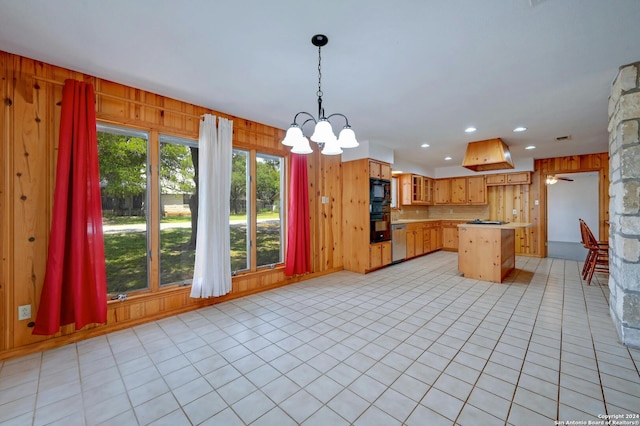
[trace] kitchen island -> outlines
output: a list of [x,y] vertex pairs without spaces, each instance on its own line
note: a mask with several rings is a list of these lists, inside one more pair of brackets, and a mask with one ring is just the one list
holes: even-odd
[[459,234],[458,263],[458,270],[466,277],[492,282],[501,283],[504,279],[515,267],[515,229],[531,227],[531,223],[515,223],[485,222],[481,221],[477,223],[458,224]]

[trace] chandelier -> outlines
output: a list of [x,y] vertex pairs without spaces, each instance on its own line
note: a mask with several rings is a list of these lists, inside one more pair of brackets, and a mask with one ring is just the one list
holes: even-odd
[[[321,87],[321,48],[328,43],[328,39],[325,35],[317,34],[312,37],[311,41],[314,46],[318,47],[318,89],[317,93],[318,111],[317,119],[311,114],[307,112],[298,112],[295,116],[293,122],[288,130],[281,144],[292,147],[291,152],[298,154],[308,154],[314,152],[310,146],[308,138],[304,136],[302,129],[307,123],[312,122],[315,124],[314,131],[310,138],[313,142],[317,143],[323,155],[337,155],[343,153],[342,148],[353,148],[359,145],[356,139],[355,134],[350,125],[346,116],[340,113],[335,113],[325,116],[324,108],[322,106],[322,99],[323,93]],[[336,139],[336,137],[329,119],[336,116],[342,117],[346,123]],[[300,125],[298,122],[298,117],[305,119]]]

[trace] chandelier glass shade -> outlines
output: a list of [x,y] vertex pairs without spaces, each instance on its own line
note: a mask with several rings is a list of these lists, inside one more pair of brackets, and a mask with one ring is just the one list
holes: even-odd
[[[321,149],[321,153],[325,155],[338,155],[342,153],[342,148],[353,148],[359,145],[356,139],[354,131],[352,130],[347,118],[344,114],[336,113],[326,116],[322,104],[321,73],[321,48],[328,43],[328,39],[325,35],[319,34],[312,37],[312,44],[318,47],[318,113],[317,118],[307,112],[299,112],[295,115],[294,120],[287,132],[281,144],[292,147],[291,152],[298,154],[308,154],[313,152],[308,138],[303,134],[303,128],[307,123],[312,122],[315,124],[313,133],[310,137],[310,140],[316,143]],[[336,138],[332,125],[329,120],[333,117],[342,117],[346,123]],[[299,118],[305,120],[300,124],[297,123]]]

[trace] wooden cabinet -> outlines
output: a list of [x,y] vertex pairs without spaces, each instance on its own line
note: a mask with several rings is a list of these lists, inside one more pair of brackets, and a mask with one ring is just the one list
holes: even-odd
[[404,205],[426,205],[433,204],[433,179],[418,175],[404,174],[400,176],[402,191],[401,203]]
[[434,204],[455,205],[470,205],[487,204],[487,199],[485,178],[482,174],[481,176],[460,177],[437,179],[434,186]]
[[392,247],[390,240],[385,242],[370,244],[369,249],[369,269],[373,270],[390,264],[392,259],[391,254]]
[[377,161],[373,160],[369,160],[369,176],[372,178],[382,179],[387,180],[391,180],[391,168],[390,164]]
[[412,223],[407,225],[406,235],[407,245],[406,257],[407,259],[418,256],[424,254],[424,246],[422,228],[422,222]]
[[442,235],[442,230],[441,225],[439,222],[437,225],[431,228],[431,251],[434,251],[439,250],[443,248]]
[[437,179],[434,183],[434,204],[451,204],[451,179]]
[[426,177],[423,177],[423,184],[422,201],[426,204],[433,204],[433,184],[434,180],[430,178]]
[[498,174],[491,174],[486,176],[486,185],[488,186],[501,185],[506,185],[506,174],[502,173]]
[[485,176],[482,175],[480,176],[467,177],[467,200],[468,204],[474,205],[478,205],[487,204],[487,196]]
[[503,173],[486,175],[486,186],[508,185],[531,184],[531,172],[516,172],[514,173]]
[[458,255],[458,267],[465,277],[497,283],[501,283],[508,274],[515,266],[515,229],[498,226],[471,225],[460,227],[460,245]]
[[464,223],[461,221],[442,221],[442,249],[452,251],[457,251],[459,246],[458,239],[459,235],[458,228],[457,224]]
[[350,271],[365,273],[391,263],[391,242],[386,242],[370,244],[370,177],[386,178],[387,174],[390,181],[390,165],[369,159],[362,159],[342,163],[342,171],[344,184],[342,194],[342,239],[344,258],[344,268]]
[[441,222],[428,222],[423,225],[423,243],[424,253],[429,253],[438,250],[442,248],[441,226]]
[[441,221],[427,221],[425,222],[416,222],[407,224],[406,236],[407,246],[407,251],[406,258],[408,259],[432,252],[442,248],[442,244]]
[[468,204],[467,195],[467,178],[465,177],[450,178],[451,184],[451,204]]
[[510,173],[506,175],[507,183],[510,184],[530,184],[531,182],[531,173],[529,172],[521,172],[519,173]]

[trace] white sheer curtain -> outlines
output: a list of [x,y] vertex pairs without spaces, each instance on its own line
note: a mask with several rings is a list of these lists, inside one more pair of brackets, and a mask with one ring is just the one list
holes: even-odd
[[216,130],[216,116],[206,114],[200,123],[199,140],[199,176],[198,185],[199,189],[197,235],[194,274],[190,296],[194,298],[203,298],[227,294],[231,289],[230,240],[229,226],[232,153],[232,136],[233,122],[221,117]]

